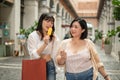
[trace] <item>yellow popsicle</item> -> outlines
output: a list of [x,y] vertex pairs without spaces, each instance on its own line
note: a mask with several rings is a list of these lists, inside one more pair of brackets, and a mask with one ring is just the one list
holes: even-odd
[[49,28],[47,34],[48,35],[50,36],[52,33],[52,28]]

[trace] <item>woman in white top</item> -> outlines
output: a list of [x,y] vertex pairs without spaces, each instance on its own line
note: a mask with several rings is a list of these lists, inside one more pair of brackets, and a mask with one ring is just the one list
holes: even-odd
[[[80,18],[77,18],[73,20],[70,26],[70,33],[72,37],[72,38],[67,39],[62,41],[61,45],[59,49],[58,54],[56,58],[56,63],[57,61],[58,65],[65,65],[66,69],[65,68],[66,72],[66,79],[69,80],[98,80],[98,77],[94,77],[97,76],[93,74],[97,74],[93,72],[98,70],[102,75],[105,79],[106,80],[110,80],[109,76],[107,74],[104,69],[103,65],[102,65],[99,63],[101,63],[97,54],[93,57],[92,56],[95,52],[95,47],[91,46],[92,44],[93,46],[93,42],[87,39],[86,40],[88,33],[88,31],[86,21]],[[96,67],[98,68],[94,68],[94,60],[96,65],[98,65],[99,64],[101,65]],[[91,50],[91,51],[89,50],[90,48]],[[94,53],[92,52],[93,50],[94,52]]]
[[[57,48],[57,42],[58,40],[54,34],[54,17],[48,13],[43,13],[40,17],[39,22],[38,20],[38,25],[35,31],[34,31],[30,34],[28,38],[27,45],[30,57],[33,59],[35,59],[42,58],[46,60],[46,64],[47,76],[47,80],[56,80],[56,74],[54,62],[54,56],[56,52]],[[48,35],[47,34],[49,28],[52,28],[52,34],[50,36]]]

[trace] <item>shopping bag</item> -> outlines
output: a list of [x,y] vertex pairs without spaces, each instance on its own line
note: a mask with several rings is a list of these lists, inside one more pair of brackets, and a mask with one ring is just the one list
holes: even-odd
[[22,80],[46,80],[46,60],[42,59],[37,59],[33,60],[22,60]]

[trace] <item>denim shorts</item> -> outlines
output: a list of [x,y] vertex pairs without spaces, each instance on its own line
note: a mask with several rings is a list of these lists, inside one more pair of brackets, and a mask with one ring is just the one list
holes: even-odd
[[46,67],[47,75],[47,80],[56,80],[56,71],[54,63],[54,61],[52,59],[46,63]]
[[[90,69],[83,72],[77,73],[72,73],[66,72],[66,80],[93,80],[93,68],[90,68]],[[95,79],[98,80],[98,79],[99,78]]]

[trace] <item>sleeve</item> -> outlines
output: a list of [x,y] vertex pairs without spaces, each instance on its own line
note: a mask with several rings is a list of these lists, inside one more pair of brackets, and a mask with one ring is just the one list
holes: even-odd
[[36,44],[35,37],[34,39],[32,35],[29,35],[27,42],[27,46],[29,54],[32,59],[40,58],[40,57],[37,52],[37,48],[35,44]]
[[97,51],[94,43],[90,40],[88,41],[90,45],[89,49],[90,47],[90,52],[92,56],[93,56],[95,61],[98,68],[103,67],[103,63],[101,62]]

